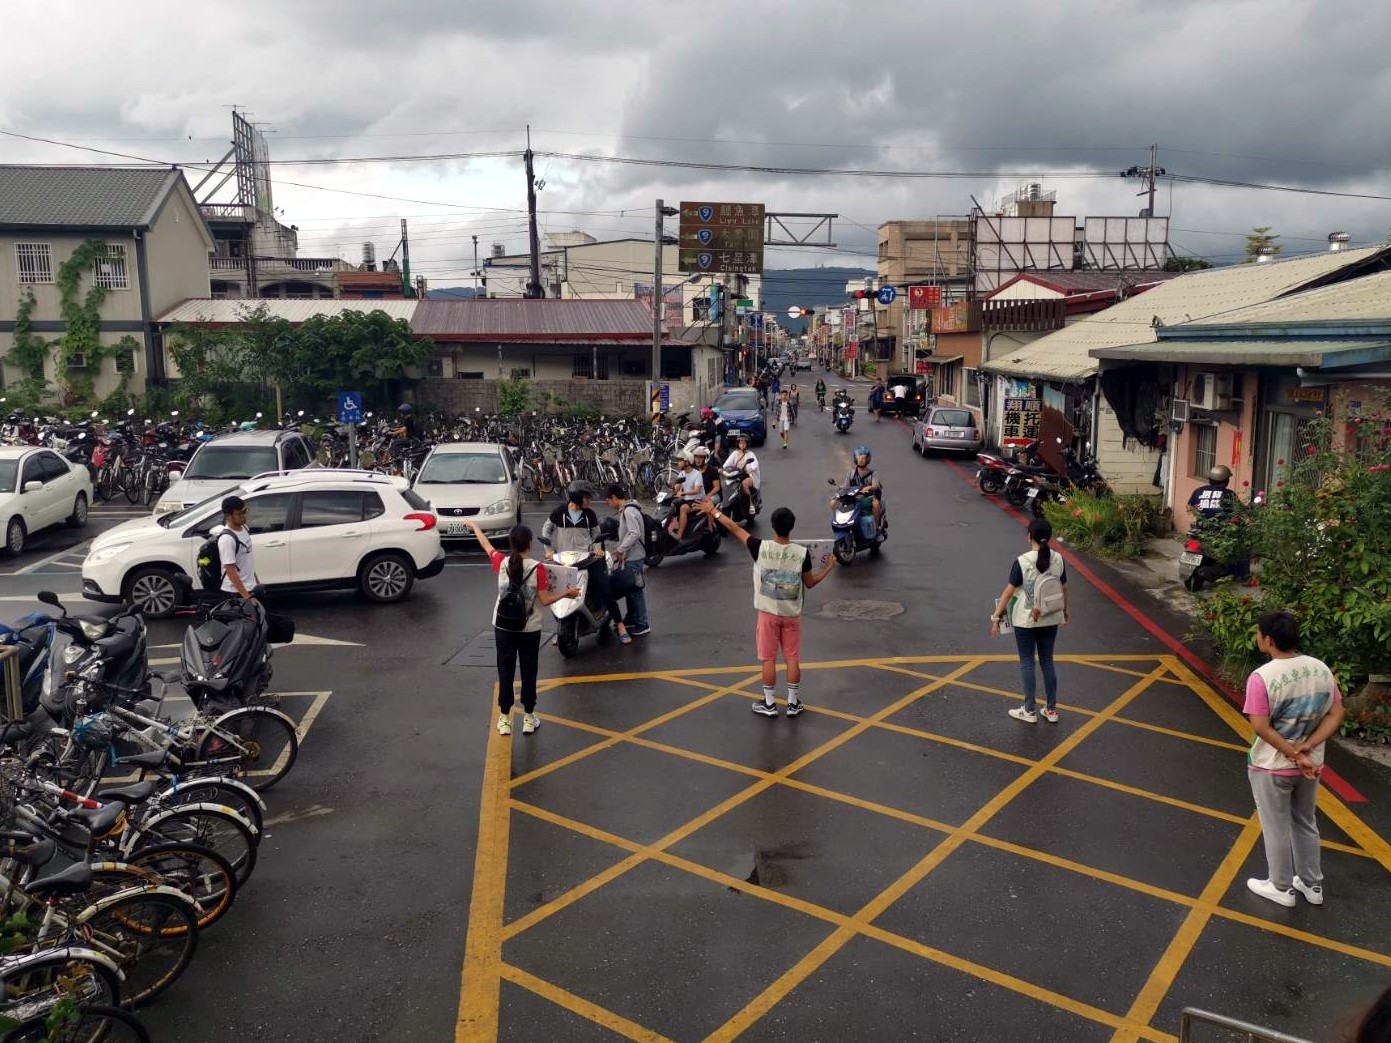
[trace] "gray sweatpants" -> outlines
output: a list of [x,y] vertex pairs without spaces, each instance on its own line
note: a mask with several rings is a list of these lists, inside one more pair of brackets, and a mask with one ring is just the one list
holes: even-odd
[[1307,779],[1302,776],[1283,776],[1252,770],[1248,774],[1261,825],[1268,866],[1268,878],[1278,889],[1289,890],[1292,886],[1292,875],[1298,875],[1303,883],[1310,886],[1322,883],[1319,833],[1316,818],[1316,802],[1319,785],[1318,779]]

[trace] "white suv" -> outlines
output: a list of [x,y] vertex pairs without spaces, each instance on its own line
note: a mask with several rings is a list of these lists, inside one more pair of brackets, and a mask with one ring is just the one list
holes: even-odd
[[370,601],[389,604],[407,596],[416,580],[439,575],[445,560],[435,515],[428,504],[409,488],[405,479],[361,471],[310,469],[297,473],[256,479],[220,492],[187,509],[157,517],[132,520],[108,530],[94,540],[82,567],[84,597],[101,602],[133,601],[150,617],[166,617],[182,604],[185,592],[178,576],[197,577],[195,559],[211,528],[222,522],[221,500],[232,493],[246,499],[257,579],[269,590],[358,589]]

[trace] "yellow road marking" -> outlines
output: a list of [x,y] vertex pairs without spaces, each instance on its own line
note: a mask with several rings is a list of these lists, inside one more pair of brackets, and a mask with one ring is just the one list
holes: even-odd
[[[1132,1023],[1146,1025],[1151,1022],[1198,941],[1215,908],[1230,887],[1260,836],[1260,823],[1253,815],[1203,890],[1198,904],[1190,910],[1133,1003],[1126,1018]],[[1135,1030],[1126,1028],[1113,1035],[1112,1043],[1131,1043],[1139,1037]]]
[[502,964],[501,976],[511,982],[547,999],[556,1004],[638,1043],[673,1043],[669,1038],[635,1023],[512,965]]
[[510,772],[511,744],[491,728],[486,749],[473,882],[461,984],[460,1002],[456,1018],[456,1043],[494,1043],[498,1033],[501,948],[510,825],[506,780]]
[[[933,851],[861,909],[852,919],[855,925],[868,925],[923,879],[983,826],[1045,773],[1047,767],[1059,761],[1135,698],[1168,668],[1161,665],[1118,697],[1106,710],[1089,720],[1059,743],[1046,757],[1024,772],[988,801],[964,823],[945,838]],[[854,936],[855,928],[847,926],[837,929],[812,951],[776,979],[758,996],[707,1038],[707,1043],[727,1043],[743,1033],[816,971]],[[1079,1004],[1067,1009],[1082,1014]]]

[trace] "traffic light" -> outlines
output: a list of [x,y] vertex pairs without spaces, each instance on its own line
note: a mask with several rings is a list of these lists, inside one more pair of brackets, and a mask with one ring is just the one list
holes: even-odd
[[813,309],[803,307],[798,309],[798,317],[811,317],[814,313]]
[[862,289],[856,291],[854,295],[855,299],[860,300],[871,300],[876,298],[877,292],[878,291]]

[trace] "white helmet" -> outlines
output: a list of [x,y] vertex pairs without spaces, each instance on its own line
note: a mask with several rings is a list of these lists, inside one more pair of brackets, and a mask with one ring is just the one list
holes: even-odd
[[697,446],[692,452],[693,457],[710,457],[710,452],[709,448],[702,444]]
[[676,460],[694,465],[694,457],[690,451],[683,449],[676,454]]

